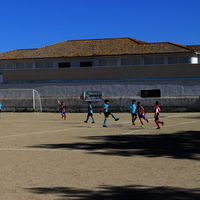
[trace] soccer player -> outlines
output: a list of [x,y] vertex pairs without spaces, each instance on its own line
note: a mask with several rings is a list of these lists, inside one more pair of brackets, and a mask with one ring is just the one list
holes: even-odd
[[1,115],[2,103],[0,103],[0,117],[1,119]]
[[66,120],[66,111],[67,107],[65,103],[64,102],[60,102],[58,99],[58,103],[60,106],[61,115],[62,119]]
[[92,123],[95,123],[95,120],[93,116],[93,111],[91,103],[93,102],[89,101],[88,102],[88,112],[86,120],[83,122],[87,123],[90,116],[92,120]]
[[162,121],[160,121],[159,116],[160,118],[160,113],[161,109],[160,108],[159,103],[160,102],[156,101],[154,109],[154,114],[155,122],[157,126],[157,129],[160,129],[160,125],[161,123],[163,127],[164,126],[164,122]]
[[132,125],[136,125],[135,122],[135,121],[137,118],[137,109],[136,100],[134,99],[133,98],[132,103],[130,106],[132,119]]
[[110,114],[116,122],[117,120],[118,122],[119,118],[116,118],[114,114],[110,111],[109,110],[109,100],[105,100],[103,105],[102,106],[100,110],[100,115],[102,111],[103,110],[105,118],[104,120],[103,127],[107,127],[107,121]]
[[137,110],[140,122],[141,122],[141,127],[144,127],[143,119],[148,123],[149,123],[148,119],[146,117],[145,109],[139,101],[137,104]]

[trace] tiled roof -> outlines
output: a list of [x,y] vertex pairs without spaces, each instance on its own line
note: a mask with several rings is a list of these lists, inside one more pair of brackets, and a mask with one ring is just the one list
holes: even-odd
[[200,45],[188,45],[187,47],[196,51],[200,52]]
[[81,40],[75,40],[65,41],[40,48],[32,49],[28,49],[16,50],[0,53],[0,60],[7,59],[22,59],[45,58],[80,57],[100,56],[123,55],[153,54],[176,53],[191,53],[196,50],[187,46],[181,45],[168,42],[158,43],[149,43],[142,41],[130,38],[114,38],[112,39],[103,39]]

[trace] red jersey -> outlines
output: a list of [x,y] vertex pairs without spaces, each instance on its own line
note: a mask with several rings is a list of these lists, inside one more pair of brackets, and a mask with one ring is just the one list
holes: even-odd
[[140,116],[141,115],[145,115],[145,110],[143,106],[139,106],[137,112],[138,110],[138,115]]
[[161,110],[159,105],[157,105],[155,106],[154,117],[156,117],[160,115],[160,112]]

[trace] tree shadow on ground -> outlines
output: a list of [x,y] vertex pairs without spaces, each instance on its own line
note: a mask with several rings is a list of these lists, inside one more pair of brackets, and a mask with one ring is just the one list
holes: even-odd
[[75,150],[82,150],[88,153],[98,154],[105,155],[132,156],[139,155],[149,157],[168,157],[180,159],[191,159],[200,160],[200,131],[187,131],[171,134],[147,135],[118,135],[98,136],[82,137],[81,139],[88,140],[85,142],[70,143],[50,144],[42,144],[28,147],[33,148],[43,148],[52,149]]
[[29,192],[38,194],[42,195],[49,194],[53,194],[58,196],[58,200],[65,200],[69,199],[78,200],[130,200],[174,200],[182,199],[189,200],[195,200],[200,199],[200,188],[196,189],[175,188],[173,187],[153,187],[137,185],[131,185],[129,186],[101,186],[94,189],[96,190],[79,189],[68,187],[64,187],[42,188],[25,188]]

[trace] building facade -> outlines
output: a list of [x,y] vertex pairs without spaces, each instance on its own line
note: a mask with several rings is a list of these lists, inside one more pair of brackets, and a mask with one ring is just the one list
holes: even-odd
[[66,41],[43,47],[42,48],[14,50],[8,52],[0,53],[0,74],[4,70],[8,70],[12,69],[16,70],[21,69],[33,69],[56,68],[71,68],[80,67],[123,66],[159,65],[184,64],[196,64],[200,63],[200,49],[199,45],[187,46],[167,42],[159,43],[150,43],[130,38],[115,38],[113,39],[80,40]]
[[[116,38],[114,39],[104,39],[67,41],[35,49],[14,50],[0,54],[0,64],[1,82],[0,86],[2,89],[13,88],[34,88],[39,92],[42,98],[43,104],[46,109],[57,107],[56,99],[60,98],[68,102],[69,106],[75,110],[81,111],[85,106],[84,102],[81,97],[84,91],[102,91],[104,97],[114,101],[113,106],[118,110],[123,111],[127,110],[127,106],[133,97],[138,100],[150,108],[155,100],[160,100],[165,108],[188,110],[200,110],[200,104],[200,45],[186,46],[167,42],[161,43],[150,43],[130,38]],[[160,90],[161,96],[142,97],[142,91]],[[99,106],[97,101],[97,107]]]

